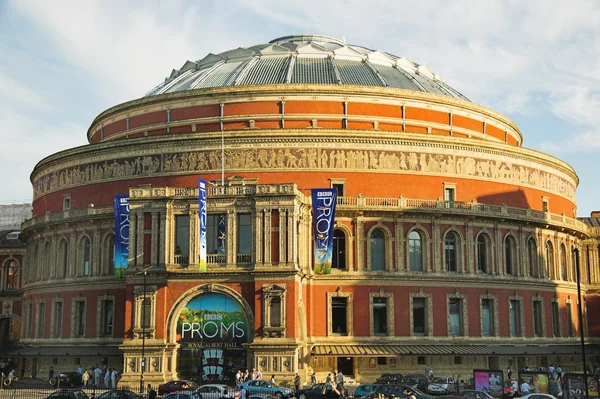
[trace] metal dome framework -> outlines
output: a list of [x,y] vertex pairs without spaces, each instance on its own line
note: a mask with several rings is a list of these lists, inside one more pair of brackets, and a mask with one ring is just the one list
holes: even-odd
[[150,96],[181,91],[214,87],[250,85],[279,84],[334,84],[400,88],[443,95],[469,101],[466,97],[445,83],[439,74],[435,73],[425,65],[419,65],[404,57],[400,57],[378,50],[372,50],[361,46],[349,45],[338,39],[319,35],[293,35],[274,39],[268,43],[230,50],[219,54],[210,54],[198,61],[188,61],[179,69],[174,69],[167,79],[144,96]]

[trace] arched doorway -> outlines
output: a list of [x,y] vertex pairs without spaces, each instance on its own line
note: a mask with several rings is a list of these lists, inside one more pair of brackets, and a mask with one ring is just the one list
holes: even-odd
[[253,317],[247,304],[241,296],[226,287],[212,285],[200,287],[193,293],[188,293],[176,308],[173,314],[176,325],[174,340],[179,346],[177,357],[177,373],[180,378],[189,379],[204,383],[221,383],[230,384],[234,382],[234,375],[238,369],[246,369],[248,358],[244,344],[252,342],[253,326]]

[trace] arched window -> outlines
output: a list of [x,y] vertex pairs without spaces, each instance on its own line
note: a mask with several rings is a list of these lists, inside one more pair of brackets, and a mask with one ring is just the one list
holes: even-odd
[[85,276],[89,276],[90,274],[91,249],[91,244],[89,238],[85,237],[82,241],[81,245],[82,253],[82,275]]
[[68,270],[69,252],[69,248],[67,240],[63,239],[59,245],[59,267],[57,275],[58,278],[66,278]]
[[385,256],[385,235],[382,229],[376,229],[372,231],[370,241],[371,239],[371,270],[385,270],[386,261]]
[[3,287],[0,287],[0,289],[12,290],[16,290],[20,288],[20,270],[17,262],[13,259],[5,262],[3,269]]
[[38,243],[37,246],[35,265],[35,280],[39,281],[40,280],[42,279],[43,273],[43,256],[44,252],[42,243]]
[[446,271],[457,272],[457,262],[458,258],[457,247],[457,243],[458,241],[456,233],[451,231],[446,234],[444,242],[445,256],[445,261]]
[[564,244],[561,244],[560,251],[560,255],[559,259],[560,263],[560,278],[564,281],[568,280],[567,279],[567,262],[566,249]]
[[106,246],[105,250],[107,265],[106,269],[108,273],[108,275],[114,275],[115,273],[115,266],[114,262],[115,258],[115,236],[113,235],[107,240],[106,241]]
[[574,247],[571,247],[571,265],[570,272],[571,270],[570,279],[572,281],[576,281],[577,271],[577,265],[576,258],[574,250]]
[[532,277],[538,277],[539,272],[538,271],[538,266],[537,261],[538,257],[537,252],[537,246],[535,241],[532,237],[528,241],[528,265],[529,275]]
[[509,235],[505,239],[505,269],[507,275],[517,275],[518,270],[517,269],[517,257],[516,242],[513,236]]
[[333,252],[332,267],[337,269],[346,270],[346,237],[344,232],[340,229],[334,229],[333,246]]
[[416,230],[414,230],[409,233],[408,239],[409,243],[409,270],[414,271],[423,271],[423,257],[422,238],[421,234]]
[[555,269],[554,250],[551,241],[547,241],[546,244],[546,257],[548,276],[556,280]]
[[491,262],[489,261],[490,253],[490,240],[487,234],[483,233],[478,235],[477,240],[477,271],[481,273],[491,273]]

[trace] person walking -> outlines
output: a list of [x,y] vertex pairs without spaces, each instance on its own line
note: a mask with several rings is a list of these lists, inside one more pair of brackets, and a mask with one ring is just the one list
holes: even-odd
[[562,369],[560,365],[557,365],[556,371],[557,373],[557,378],[558,380],[562,380]]
[[296,373],[294,379],[294,381],[295,391],[298,392],[300,388],[301,383],[301,379],[298,373]]
[[555,378],[555,374],[554,376],[555,370],[553,364],[550,364],[550,365],[548,369],[549,375],[550,380],[554,380]]
[[84,387],[87,387],[89,383],[90,376],[87,369],[86,368],[83,372],[82,377],[82,382]]
[[507,369],[507,375],[508,379],[511,379],[512,373],[512,371],[510,366],[508,366]]
[[531,389],[527,381],[524,381],[521,386],[521,394],[522,396],[526,395],[530,393],[530,389]]
[[247,399],[247,392],[246,388],[242,385],[240,390],[239,393],[239,399]]
[[425,374],[428,380],[429,381],[431,382],[433,378],[433,372],[432,368],[428,365],[426,367]]
[[101,379],[102,373],[101,369],[98,367],[97,366],[94,370],[94,382],[96,387],[99,388],[101,383]]
[[311,386],[317,384],[316,372],[314,370],[313,373],[311,375]]
[[104,384],[107,389],[110,389],[110,381],[112,369],[110,367],[106,372],[104,376]]
[[270,383],[274,385],[275,383],[275,375],[273,374],[270,379]]
[[111,374],[111,380],[112,388],[115,389],[117,388],[117,384],[119,379],[118,377],[118,373],[116,369],[115,368]]
[[51,384],[53,384],[54,371],[53,366],[50,366],[48,374],[48,382]]

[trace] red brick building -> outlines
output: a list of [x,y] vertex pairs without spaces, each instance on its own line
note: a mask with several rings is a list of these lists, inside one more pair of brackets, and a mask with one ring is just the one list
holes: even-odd
[[[282,380],[299,371],[305,379],[314,369],[320,378],[337,368],[363,382],[388,371],[422,371],[427,363],[437,372],[467,375],[474,368],[520,368],[526,365],[561,363],[565,371],[579,369],[578,323],[574,248],[581,248],[583,291],[589,302],[596,301],[600,267],[592,230],[576,217],[577,174],[565,161],[523,147],[523,135],[512,121],[499,113],[469,101],[423,64],[326,37],[307,35],[280,38],[266,44],[209,55],[196,62],[189,61],[145,96],[103,111],[87,131],[89,145],[66,150],[41,160],[32,173],[34,217],[22,226],[28,252],[24,277],[24,325],[18,357],[47,355],[43,364],[28,365],[44,371],[53,362],[56,370],[105,363],[123,370],[124,381],[139,381],[144,353],[146,381],[161,381],[179,377],[225,380],[235,368],[257,368]],[[332,274],[317,275],[313,272],[310,188],[335,187],[338,191]],[[125,279],[114,278],[114,234],[113,199],[116,194],[129,194],[130,223],[129,265]],[[208,272],[199,272],[197,177],[213,182],[208,193]],[[196,312],[208,314],[200,324],[192,325]],[[225,231],[225,246],[220,249],[218,234]],[[597,324],[589,324],[588,333],[596,337]]]

